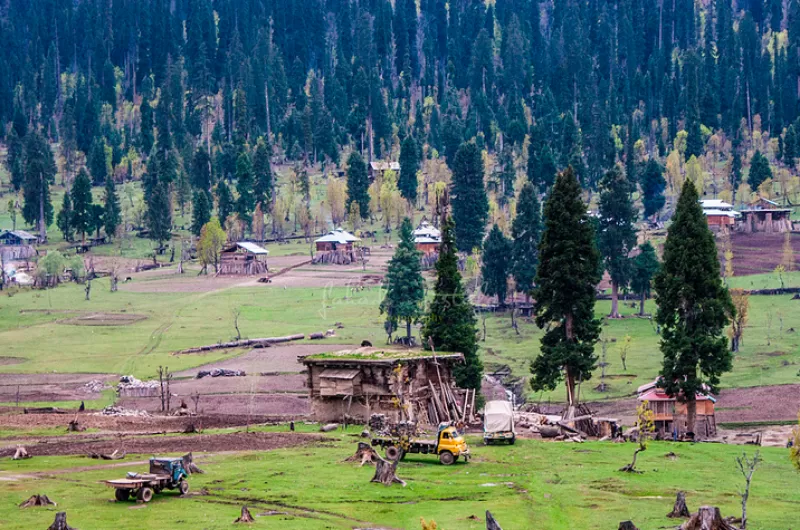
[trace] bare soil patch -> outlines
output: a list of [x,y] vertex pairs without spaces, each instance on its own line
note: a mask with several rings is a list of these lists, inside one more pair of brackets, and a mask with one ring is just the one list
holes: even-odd
[[27,359],[19,357],[5,356],[0,356],[0,366],[9,365],[20,364],[27,361]]
[[[761,233],[753,234],[733,233],[731,237],[733,255],[734,275],[739,276],[772,272],[781,263],[784,240],[784,234],[769,234]],[[800,254],[800,233],[792,233],[792,244],[795,254]],[[724,261],[724,250],[722,246],[722,242],[718,240],[718,245],[720,260]]]
[[229,288],[246,281],[251,277],[255,283],[255,277],[231,276],[198,276],[193,273],[188,273],[183,275],[175,275],[175,277],[140,281],[140,276],[134,277],[133,281],[119,284],[119,290],[140,293],[200,293]]
[[[307,415],[310,411],[310,406],[307,396],[303,394],[276,393],[266,394],[251,394],[238,393],[234,394],[203,394],[198,404],[198,411],[202,414],[211,415],[238,415],[242,420],[240,425],[246,424],[248,411],[253,417],[286,418],[297,418]],[[146,410],[156,414],[160,409],[160,398],[124,398],[118,401],[118,405],[128,409]],[[190,410],[194,412],[194,402],[187,398],[185,400]],[[172,397],[173,408],[180,404],[180,398]]]
[[27,402],[44,402],[93,400],[99,397],[100,393],[89,391],[83,386],[93,380],[99,380],[112,385],[117,377],[106,374],[50,374],[0,374],[0,402],[15,402],[18,390],[21,405]]
[[65,325],[98,326],[119,326],[130,325],[146,319],[146,315],[130,313],[107,313],[101,312],[99,313],[92,313],[68,319],[57,321],[57,323]]
[[[149,454],[195,452],[246,451],[272,450],[281,448],[301,446],[321,441],[323,437],[319,435],[294,433],[238,433],[207,435],[110,437],[105,439],[55,439],[30,447],[32,454],[39,456],[66,455],[83,455],[90,452],[106,453],[122,447],[130,454]],[[0,450],[0,457],[12,455],[11,448]]]

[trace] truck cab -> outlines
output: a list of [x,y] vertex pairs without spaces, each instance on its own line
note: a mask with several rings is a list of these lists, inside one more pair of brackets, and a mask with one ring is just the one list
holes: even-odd
[[459,456],[463,456],[466,461],[470,455],[468,446],[466,442],[454,426],[441,425],[439,429],[437,437],[436,454],[438,454],[441,463],[448,466],[458,460]]

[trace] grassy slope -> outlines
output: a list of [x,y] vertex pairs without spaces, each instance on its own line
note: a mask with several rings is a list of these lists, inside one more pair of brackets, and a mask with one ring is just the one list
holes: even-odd
[[[666,518],[678,489],[686,491],[691,509],[705,503],[719,506],[725,516],[740,513],[737,491],[742,482],[735,469],[734,459],[743,449],[737,446],[654,443],[640,457],[641,476],[616,471],[630,459],[634,445],[600,443],[568,444],[521,441],[515,446],[472,447],[476,457],[468,465],[442,466],[429,456],[409,456],[397,472],[409,485],[388,487],[369,483],[374,469],[341,462],[352,453],[354,439],[346,436],[334,444],[239,455],[211,455],[200,464],[209,473],[190,478],[193,491],[207,486],[211,496],[177,499],[167,492],[145,507],[114,503],[112,491],[98,482],[144,466],[44,475],[38,480],[0,483],[0,526],[11,529],[43,528],[52,521],[56,509],[18,509],[15,505],[34,493],[45,493],[59,503],[57,511],[67,510],[69,523],[85,529],[115,527],[121,530],[168,526],[174,528],[228,528],[246,502],[254,514],[274,510],[285,513],[259,519],[259,526],[299,529],[370,527],[419,528],[419,517],[436,520],[440,529],[483,529],[484,510],[491,510],[505,528],[575,529],[614,529],[621,520],[631,519],[641,528],[673,527],[676,523]],[[791,468],[784,449],[763,448],[765,461],[754,477],[749,508],[751,529],[792,527],[800,498],[800,475]],[[9,474],[98,465],[95,461],[72,457],[43,457],[20,463],[5,461],[2,466]],[[674,462],[663,457],[672,450],[680,456]]]

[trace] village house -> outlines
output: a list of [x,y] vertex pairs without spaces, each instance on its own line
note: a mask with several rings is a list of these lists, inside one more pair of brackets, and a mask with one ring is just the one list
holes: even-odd
[[[662,389],[657,386],[657,380],[639,387],[637,391],[639,402],[647,402],[647,406],[653,413],[656,432],[665,438],[670,439],[674,437],[680,437],[687,433],[687,405],[676,397],[671,397]],[[694,437],[698,440],[706,439],[715,436],[717,432],[716,428],[715,407],[716,399],[708,393],[696,393],[696,416]]]
[[700,200],[703,211],[709,226],[713,230],[718,230],[724,227],[733,227],[736,221],[741,215],[737,212],[733,210],[733,205],[721,200],[712,199]]
[[361,239],[346,231],[340,228],[336,228],[325,235],[315,240],[315,247],[318,252],[336,251],[340,250],[348,252],[353,252],[354,243],[360,242]]
[[397,162],[391,161],[373,161],[369,163],[368,172],[369,180],[373,180],[379,176],[383,177],[387,171],[400,172],[400,164]]
[[431,352],[422,350],[393,350],[362,347],[354,349],[299,357],[299,361],[307,368],[307,384],[311,405],[311,414],[318,422],[341,421],[345,418],[355,421],[367,421],[372,414],[384,414],[391,421],[409,420],[428,425],[436,425],[440,422],[452,420],[447,402],[461,394],[455,387],[453,367],[464,362],[462,353],[443,353],[435,355]]
[[742,219],[739,224],[738,229],[743,232],[748,233],[758,232],[771,233],[782,233],[792,231],[792,224],[791,220],[792,208],[781,208],[779,204],[775,202],[759,196],[755,201],[750,204],[749,208],[741,210]]
[[418,227],[413,233],[415,245],[417,249],[427,255],[437,253],[441,242],[441,232],[427,221],[423,220]]
[[38,253],[35,246],[38,241],[37,237],[25,231],[20,230],[6,231],[0,232],[0,261],[6,264],[13,261],[26,261],[36,257]]
[[237,242],[228,245],[221,251],[219,273],[221,275],[249,275],[266,274],[268,270],[267,263],[268,250],[267,250],[252,242]]
[[0,245],[7,246],[18,246],[35,245],[38,241],[38,237],[22,230],[7,230],[0,233]]

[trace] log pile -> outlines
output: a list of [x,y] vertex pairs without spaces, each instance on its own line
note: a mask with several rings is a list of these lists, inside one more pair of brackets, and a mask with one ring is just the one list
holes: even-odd
[[26,508],[40,506],[57,506],[57,504],[45,495],[35,494],[25,501],[18,506],[21,508]]
[[237,348],[244,347],[255,347],[253,348],[269,347],[274,344],[278,344],[293,341],[305,339],[305,334],[288,335],[290,336],[249,339],[245,339],[186,349],[175,353],[180,354],[197,353],[223,349]]

